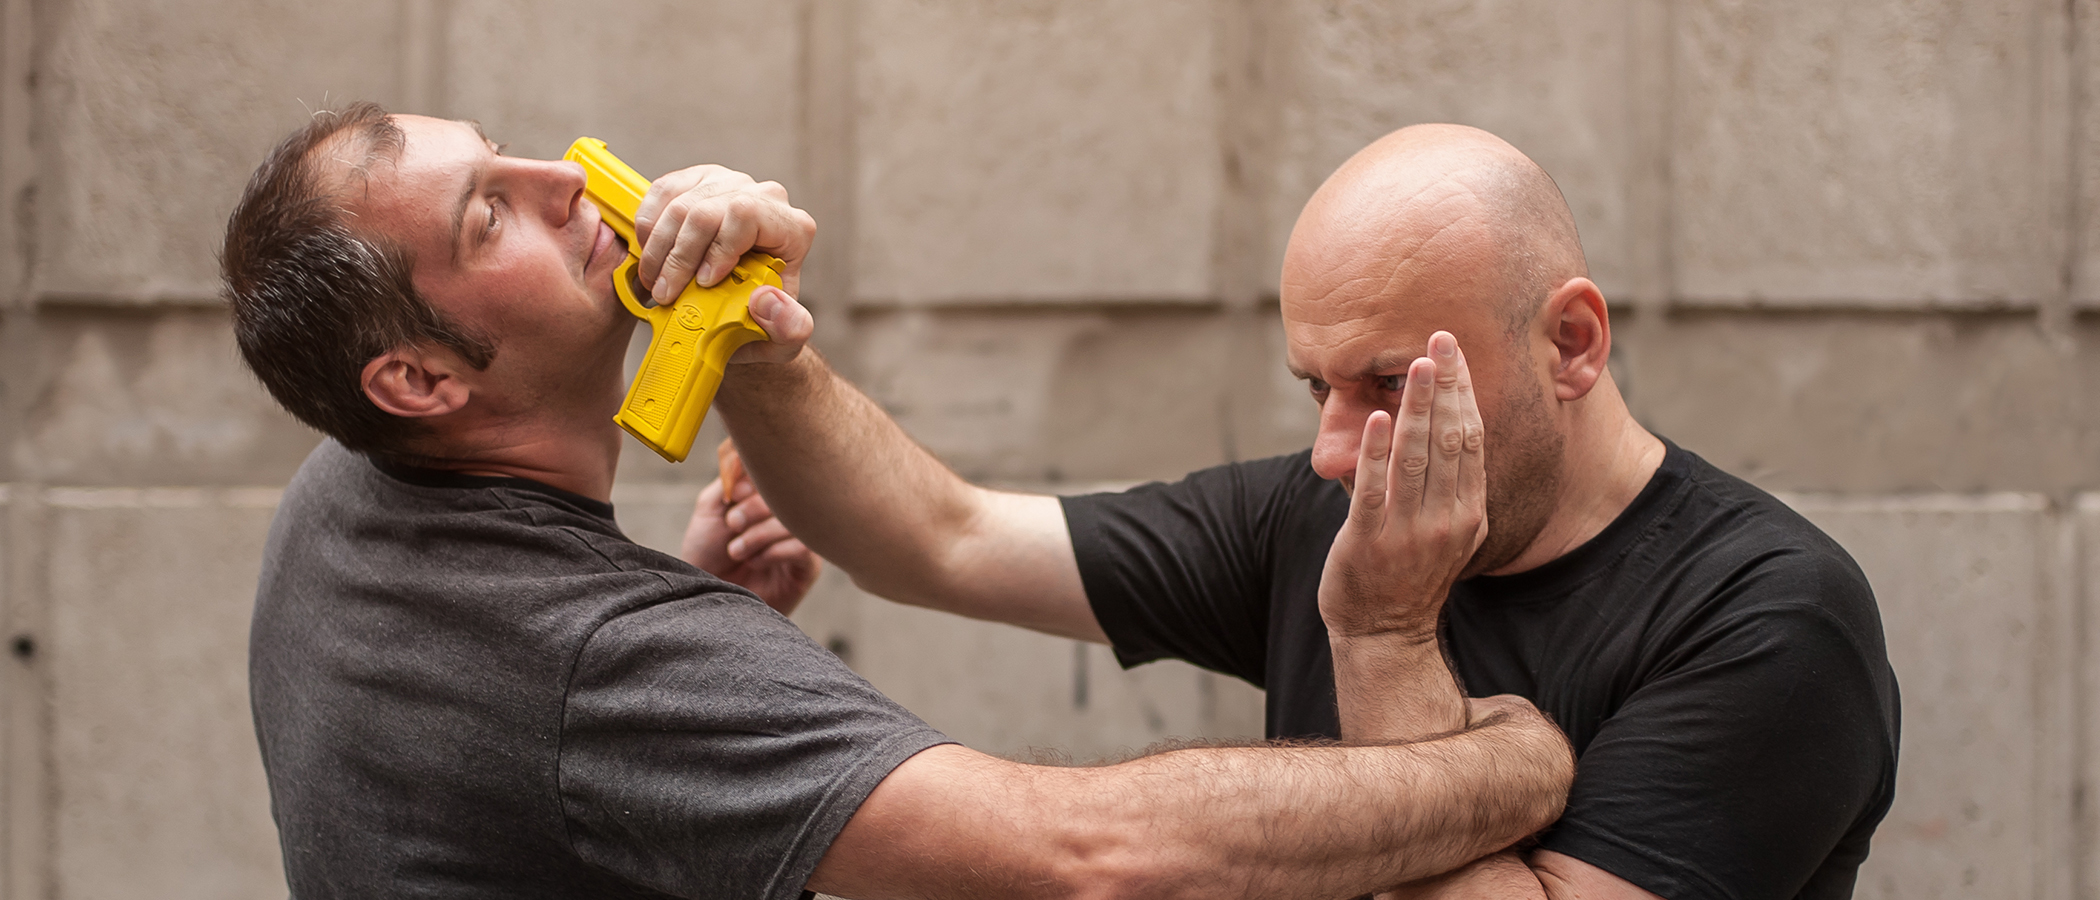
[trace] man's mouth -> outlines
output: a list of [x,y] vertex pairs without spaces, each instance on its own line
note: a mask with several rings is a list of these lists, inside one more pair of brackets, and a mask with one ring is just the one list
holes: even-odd
[[601,221],[598,226],[598,233],[584,267],[588,270],[597,263],[600,256],[607,248],[617,244],[621,255],[626,255],[626,247],[614,230]]

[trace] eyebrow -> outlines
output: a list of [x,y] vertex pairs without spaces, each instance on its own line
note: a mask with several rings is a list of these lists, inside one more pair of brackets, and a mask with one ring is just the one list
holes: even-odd
[[[468,182],[455,203],[451,221],[451,249],[453,261],[457,262],[463,229],[463,222],[467,207],[478,190],[480,180],[485,168],[484,164],[476,166]],[[479,122],[471,119],[459,121],[471,127],[484,143],[494,148],[493,142],[488,138]]]
[[[1378,373],[1398,369],[1403,376],[1414,360],[1420,358],[1422,354],[1405,351],[1389,351],[1376,356],[1364,367],[1346,381],[1358,381],[1371,377]],[[1316,378],[1313,374],[1287,362],[1286,367],[1297,379],[1310,380]]]
[[455,203],[451,221],[451,247],[453,260],[457,262],[463,229],[463,221],[467,207],[478,190],[479,183],[482,173],[482,166],[477,166]]

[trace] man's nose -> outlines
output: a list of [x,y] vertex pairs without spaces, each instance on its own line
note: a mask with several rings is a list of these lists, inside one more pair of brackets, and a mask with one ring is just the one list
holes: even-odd
[[1319,430],[1313,447],[1312,464],[1317,474],[1327,481],[1353,477],[1358,458],[1363,429],[1371,409],[1365,406],[1348,402],[1341,397],[1331,396],[1321,409]]
[[585,171],[580,163],[562,160],[521,160],[522,178],[535,187],[531,201],[540,215],[552,225],[565,224],[575,213],[586,183]]

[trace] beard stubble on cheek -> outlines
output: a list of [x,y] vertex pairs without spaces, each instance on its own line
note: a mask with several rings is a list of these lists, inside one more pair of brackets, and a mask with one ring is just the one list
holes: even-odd
[[[1543,529],[1555,506],[1561,477],[1560,466],[1566,438],[1555,428],[1544,392],[1534,387],[1504,395],[1508,398],[1495,423],[1486,430],[1486,458],[1488,535],[1461,576],[1470,577],[1499,569],[1519,557]],[[1515,383],[1525,385],[1528,377]]]

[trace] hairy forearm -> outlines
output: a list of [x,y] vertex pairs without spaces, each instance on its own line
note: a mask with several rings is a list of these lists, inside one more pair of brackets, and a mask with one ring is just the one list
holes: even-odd
[[1418,638],[1394,636],[1350,637],[1338,635],[1330,637],[1342,738],[1357,742],[1385,742],[1411,740],[1462,729],[1468,720],[1464,698],[1433,634]]
[[831,371],[813,351],[805,349],[795,361],[783,364],[739,364],[716,401],[752,475],[775,515],[810,547],[839,565],[867,590],[890,599],[1094,641],[1106,640],[1086,603],[1059,501],[1053,497],[994,492],[968,484],[905,434],[872,400]]
[[[954,745],[930,748],[899,766],[870,794],[831,846],[808,884],[814,890],[851,897],[974,898],[1347,898],[1429,877],[1505,846],[1557,816],[1572,772],[1572,756],[1560,732],[1527,705],[1507,704],[1469,730],[1437,740],[1386,746],[1278,746],[1182,749],[1099,768],[1056,768],[1008,762]],[[1488,785],[1525,787],[1494,803],[1481,802]]]
[[1093,789],[1067,793],[1124,809],[1126,853],[1165,853],[1170,863],[1153,871],[1162,880],[1135,892],[1139,896],[1348,897],[1444,872],[1513,842],[1557,817],[1573,766],[1565,742],[1543,718],[1503,716],[1472,730],[1431,741],[1389,746],[1258,750],[1191,750],[1151,757],[1096,773]]
[[1540,880],[1519,854],[1513,851],[1503,851],[1474,861],[1456,870],[1428,879],[1411,883],[1378,895],[1376,900],[1547,900],[1548,895]]
[[805,349],[792,363],[735,365],[715,401],[753,479],[778,517],[806,544],[873,586],[907,594],[922,590],[933,577],[937,548],[970,522],[978,502],[976,491],[914,442],[866,396],[832,372],[813,349]]

